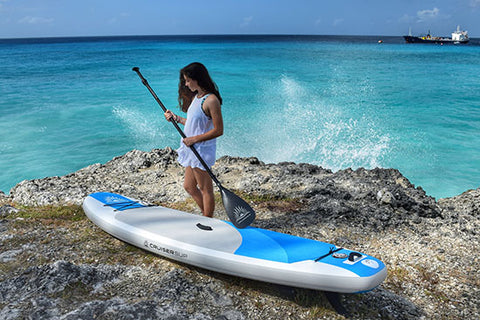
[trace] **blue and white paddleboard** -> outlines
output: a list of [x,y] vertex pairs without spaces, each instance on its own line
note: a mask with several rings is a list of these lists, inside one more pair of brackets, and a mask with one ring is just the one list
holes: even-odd
[[88,218],[108,233],[130,244],[172,259],[214,271],[246,278],[290,286],[342,293],[353,293],[369,291],[379,285],[386,278],[387,270],[383,262],[365,254],[337,247],[327,243],[253,227],[238,229],[228,222],[158,206],[149,206],[138,201],[121,195],[110,193],[94,193],[84,199],[83,208]]

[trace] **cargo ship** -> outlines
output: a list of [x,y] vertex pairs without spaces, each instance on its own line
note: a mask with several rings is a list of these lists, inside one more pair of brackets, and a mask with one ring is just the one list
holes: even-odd
[[407,43],[425,43],[448,44],[465,44],[469,42],[468,33],[467,31],[461,31],[459,26],[457,26],[457,30],[452,33],[452,38],[442,37],[432,37],[430,34],[430,30],[426,36],[412,36],[410,29],[409,34],[403,37]]

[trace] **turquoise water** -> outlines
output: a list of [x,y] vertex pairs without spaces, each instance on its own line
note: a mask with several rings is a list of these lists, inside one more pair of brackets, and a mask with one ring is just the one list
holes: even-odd
[[0,40],[0,60],[3,66],[0,81],[0,190],[7,192],[20,180],[67,174],[96,162],[105,162],[132,149],[149,150],[153,148],[178,147],[178,132],[164,120],[161,110],[131,68],[137,65],[166,106],[175,110],[179,69],[190,62],[201,61],[208,67],[224,98],[225,135],[219,139],[218,155],[255,156],[266,162],[292,161],[313,163],[334,170],[363,167],[397,168],[413,183],[422,187],[428,194],[438,198],[456,195],[468,189],[480,187],[480,48],[476,42],[467,46],[405,45],[401,38],[388,38],[380,45],[375,37],[218,36],[144,37]]

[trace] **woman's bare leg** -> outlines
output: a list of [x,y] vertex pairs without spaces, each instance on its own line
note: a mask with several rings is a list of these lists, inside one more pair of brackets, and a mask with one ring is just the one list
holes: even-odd
[[198,168],[193,168],[193,170],[198,187],[202,195],[203,208],[202,212],[204,216],[211,217],[213,216],[215,205],[214,195],[213,188],[213,183],[211,178],[209,174],[205,171]]
[[202,170],[198,168],[187,167],[185,173],[184,188],[192,197],[200,208],[203,215],[208,217],[212,217],[215,205],[213,187],[212,179],[207,172]]
[[196,180],[195,177],[193,169],[190,167],[186,167],[185,174],[184,185],[184,189],[189,193],[200,208],[203,214],[204,210],[203,207],[203,198],[202,194],[197,185],[198,185]]

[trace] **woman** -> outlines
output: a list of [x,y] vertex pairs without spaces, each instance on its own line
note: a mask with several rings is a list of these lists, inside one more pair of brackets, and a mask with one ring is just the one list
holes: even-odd
[[184,132],[187,137],[182,139],[180,147],[177,151],[179,163],[185,167],[185,173],[184,188],[193,198],[200,208],[204,216],[212,217],[215,205],[212,180],[210,176],[191,150],[190,146],[195,145],[196,150],[210,167],[216,162],[216,138],[223,134],[223,122],[221,110],[222,99],[216,85],[211,78],[203,63],[194,62],[180,70],[179,93],[178,99],[181,110],[187,113],[187,118],[181,117],[168,110],[164,114],[168,121],[174,120],[178,123],[185,125]]

